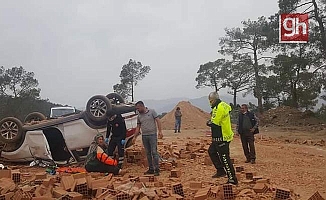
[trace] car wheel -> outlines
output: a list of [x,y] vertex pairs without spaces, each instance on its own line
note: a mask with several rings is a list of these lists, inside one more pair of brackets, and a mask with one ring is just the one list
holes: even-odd
[[110,100],[112,104],[116,104],[116,105],[120,104],[124,104],[125,102],[124,98],[119,94],[115,93],[110,93],[107,95],[105,96]]
[[86,124],[90,127],[94,129],[102,129],[107,127],[107,120],[105,120],[97,122],[90,119],[86,117],[85,116],[84,120]]
[[33,121],[41,121],[46,119],[46,116],[39,112],[33,112],[29,114],[25,117],[24,122],[25,123],[31,123]]
[[86,110],[86,114],[88,118],[96,122],[100,122],[108,120],[107,119],[107,115],[110,110],[111,112],[112,106],[109,99],[105,96],[101,95],[97,95],[90,98],[87,103]]
[[18,142],[21,138],[23,134],[22,122],[18,119],[13,117],[9,117],[2,119],[0,122],[0,140],[5,143],[14,143]]

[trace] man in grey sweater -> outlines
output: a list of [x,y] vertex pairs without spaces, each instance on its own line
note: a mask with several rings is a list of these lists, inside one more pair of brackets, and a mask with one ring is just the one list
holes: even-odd
[[140,136],[140,130],[141,130],[143,146],[144,146],[147,157],[148,164],[149,168],[144,174],[153,174],[157,177],[160,173],[159,164],[159,155],[157,149],[157,143],[158,137],[163,138],[162,130],[161,126],[161,122],[155,110],[146,108],[141,100],[136,103],[136,108],[139,113],[137,119],[137,126],[134,139],[134,141],[139,134]]

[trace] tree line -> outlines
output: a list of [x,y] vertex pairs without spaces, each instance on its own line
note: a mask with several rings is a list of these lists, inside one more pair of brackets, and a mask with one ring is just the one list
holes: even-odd
[[12,116],[17,118],[23,121],[28,114],[32,112],[42,112],[45,116],[49,116],[51,107],[60,106],[63,106],[59,104],[52,103],[47,99],[40,99],[40,93],[41,89],[38,86],[38,80],[34,77],[34,73],[26,71],[22,66],[18,67],[14,67],[6,69],[2,66],[0,68],[0,119],[5,117]]
[[[326,100],[325,91],[326,85],[325,70],[326,46],[325,23],[326,11],[326,1],[322,0],[318,1],[314,0],[305,1],[301,0],[278,0],[279,10],[273,15],[268,17],[262,16],[255,20],[243,20],[240,27],[225,28],[225,35],[219,39],[219,47],[218,52],[220,56],[217,60],[200,65],[195,79],[197,83],[196,88],[211,87],[217,91],[222,88],[227,88],[229,94],[233,95],[233,104],[237,105],[237,96],[241,93],[245,96],[252,93],[257,100],[258,110],[261,113],[265,110],[282,105],[290,106],[295,108],[312,109],[317,103],[319,98]],[[291,44],[279,43],[279,15],[285,13],[307,13],[309,16],[309,43],[293,43]],[[324,112],[325,108],[324,104],[318,112]]]

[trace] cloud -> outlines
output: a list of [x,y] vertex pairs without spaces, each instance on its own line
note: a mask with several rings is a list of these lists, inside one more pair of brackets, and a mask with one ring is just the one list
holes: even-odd
[[28,71],[33,71],[40,84],[42,98],[47,98],[51,101],[80,107],[84,105],[90,97],[96,94],[106,94],[112,91],[112,86],[118,82],[121,68],[131,58],[151,66],[152,70],[137,86],[135,95],[137,99],[164,99],[172,97],[187,97],[192,98],[206,95],[211,89],[195,89],[195,77],[200,64],[217,59],[218,39],[224,35],[224,27],[241,26],[240,22],[249,18],[253,20],[262,15],[269,16],[277,11],[277,1],[240,0],[208,1],[116,1],[67,1],[63,0],[51,1],[21,0],[19,1],[3,1],[0,10],[0,22],[2,30],[0,34],[0,64],[8,68],[21,65]]

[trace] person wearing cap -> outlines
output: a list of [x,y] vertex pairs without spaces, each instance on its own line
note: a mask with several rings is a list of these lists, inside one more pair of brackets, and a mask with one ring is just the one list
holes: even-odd
[[119,114],[118,114],[113,113],[109,115],[107,126],[107,130],[106,137],[108,142],[109,139],[108,146],[108,155],[113,158],[114,151],[117,147],[118,151],[119,158],[118,167],[121,169],[124,161],[124,146],[126,137],[126,133],[127,131],[125,121],[123,117]]
[[230,151],[229,147],[230,143],[233,139],[234,134],[232,130],[231,124],[231,120],[230,116],[231,106],[224,102],[220,100],[219,96],[217,92],[211,92],[208,97],[212,109],[211,113],[211,117],[208,121],[206,125],[211,127],[212,137],[212,141],[209,147],[208,152],[211,159],[217,171],[211,178],[217,178],[227,176],[228,178],[227,183],[237,185],[238,181],[236,177],[234,167],[231,161],[230,156]]
[[177,133],[178,130],[178,133],[180,133],[181,125],[181,120],[182,114],[180,108],[181,107],[177,107],[175,113],[174,112],[175,118],[175,127],[174,131],[175,129],[174,133]]
[[104,140],[104,136],[102,134],[98,133],[94,138],[89,148],[85,164],[85,168],[87,172],[111,173],[115,175],[122,175],[126,172],[117,167],[118,163],[117,160],[115,160],[111,158],[105,153],[107,150],[107,146]]

